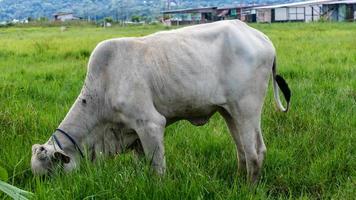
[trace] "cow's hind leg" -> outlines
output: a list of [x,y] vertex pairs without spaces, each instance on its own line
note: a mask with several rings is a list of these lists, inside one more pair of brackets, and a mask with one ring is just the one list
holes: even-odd
[[263,140],[260,125],[262,102],[263,98],[259,96],[249,95],[238,100],[238,102],[231,104],[227,110],[231,117],[230,125],[237,129],[232,131],[233,137],[239,139],[236,146],[242,146],[245,153],[246,164],[247,170],[247,176],[248,180],[254,183],[258,180],[263,162],[264,156],[266,151],[266,147]]

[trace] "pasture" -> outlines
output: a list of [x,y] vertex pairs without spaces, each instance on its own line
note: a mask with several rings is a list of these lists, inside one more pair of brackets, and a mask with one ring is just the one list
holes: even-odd
[[[105,39],[117,37],[143,36],[166,28],[158,26],[118,27],[107,29],[88,26],[76,27],[69,27],[67,31],[61,32],[59,27],[13,27],[0,29],[0,166],[6,169],[9,175],[7,182],[21,188],[35,193],[35,199],[354,199],[356,194],[356,23],[288,23],[284,24],[253,24],[253,26],[268,35],[274,43],[278,53],[278,71],[288,82],[292,91],[291,111],[287,114],[276,112],[270,83],[264,106],[262,120],[262,129],[267,149],[267,153],[261,179],[256,188],[250,187],[242,177],[237,175],[237,166],[235,146],[223,120],[219,115],[215,115],[208,124],[202,127],[195,127],[184,120],[166,128],[165,139],[167,166],[167,174],[162,178],[153,175],[144,159],[136,158],[131,152],[95,162],[83,161],[80,169],[71,174],[65,176],[60,172],[45,178],[33,177],[30,168],[31,146],[36,143],[44,143],[64,117],[81,89],[86,73],[86,65],[91,52],[97,43]],[[7,198],[2,193],[0,198]]]

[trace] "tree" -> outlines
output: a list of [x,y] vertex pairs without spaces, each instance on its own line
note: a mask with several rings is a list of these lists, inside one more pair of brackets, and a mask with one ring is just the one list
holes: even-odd
[[112,23],[113,21],[112,17],[105,17],[104,20],[106,23]]
[[131,15],[131,21],[134,22],[140,22],[141,17],[137,15],[133,15],[132,17]]
[[49,21],[48,20],[48,18],[44,17],[40,17],[39,16],[38,21],[43,22]]

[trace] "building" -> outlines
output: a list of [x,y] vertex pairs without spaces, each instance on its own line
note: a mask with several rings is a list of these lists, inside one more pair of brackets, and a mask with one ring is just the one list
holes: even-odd
[[251,22],[256,22],[256,14],[254,9],[252,9],[258,5],[240,5],[242,6],[238,6],[222,7],[217,9],[219,19],[221,20],[228,19],[238,19],[242,21]]
[[323,11],[324,15],[323,15],[326,20],[335,21],[356,21],[356,0],[342,0],[340,1],[336,1],[328,2],[323,4]]
[[220,20],[231,19],[239,19],[243,21],[256,22],[256,18],[253,11],[251,15],[251,9],[255,5],[247,5],[245,6],[241,6],[219,7],[209,7],[189,9],[169,10],[161,12],[165,15],[171,15],[170,22],[173,25],[192,24],[207,23]]
[[74,16],[73,13],[59,12],[57,13],[56,13],[52,16],[54,16],[54,20],[57,21],[63,21],[61,22],[72,20],[78,20],[79,18]]
[[314,0],[310,1],[307,1],[290,3],[273,5],[257,7],[253,7],[256,11],[256,22],[265,22],[269,23],[274,22],[287,22],[294,21],[305,22],[318,21],[323,14],[322,6],[326,3],[331,2],[330,0]]
[[205,7],[201,8],[186,9],[170,10],[161,12],[165,15],[171,15],[170,24],[174,25],[195,24],[213,22],[211,21],[217,21],[217,7]]
[[324,19],[334,21],[356,21],[356,0],[311,0],[307,1],[272,5],[245,5],[225,7],[211,7],[163,11],[163,15],[169,15],[169,22],[173,25],[191,24],[206,23],[219,20],[232,19],[239,19],[246,22],[258,22],[262,23],[283,22],[308,22],[319,21],[320,19]]

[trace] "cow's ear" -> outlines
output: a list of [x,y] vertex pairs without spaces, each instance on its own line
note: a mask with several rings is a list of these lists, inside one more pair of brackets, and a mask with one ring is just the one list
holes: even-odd
[[62,152],[58,151],[54,152],[54,158],[60,161],[61,161],[66,164],[70,162],[70,157]]

